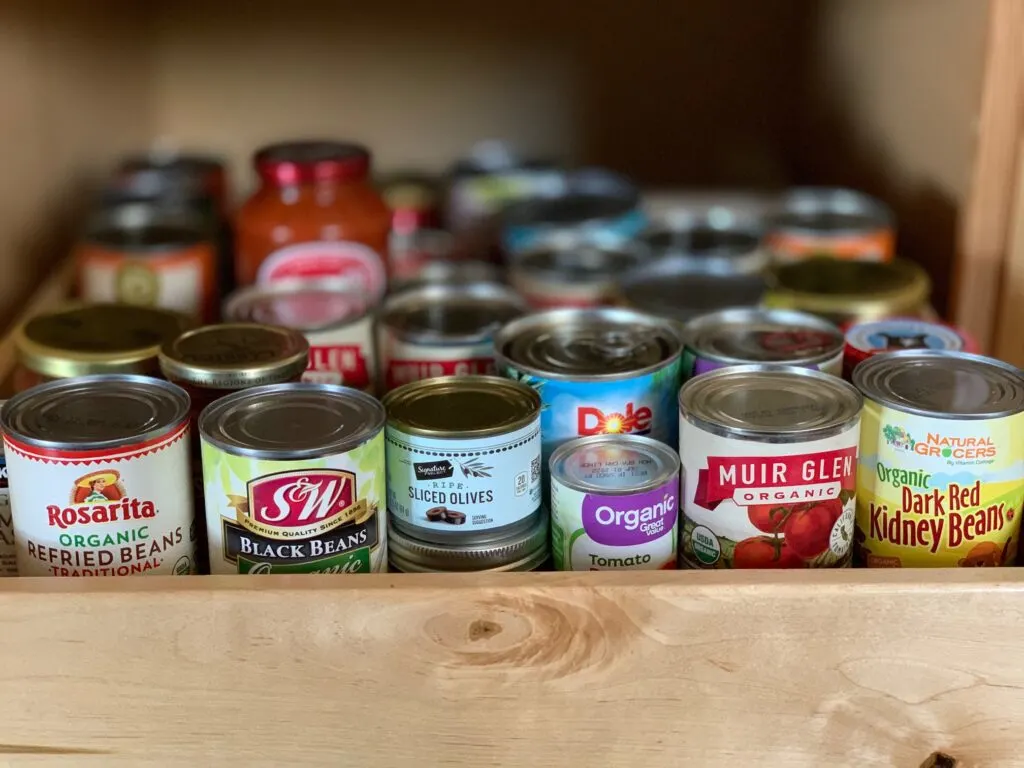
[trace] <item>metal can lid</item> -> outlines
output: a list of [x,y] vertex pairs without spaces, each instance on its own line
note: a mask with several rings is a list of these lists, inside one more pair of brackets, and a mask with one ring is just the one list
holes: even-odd
[[781,209],[771,223],[777,229],[831,235],[855,234],[892,226],[893,215],[890,209],[881,201],[866,194],[851,189],[819,187],[795,188],[785,195],[781,203]]
[[642,262],[640,252],[628,249],[604,247],[588,242],[576,242],[557,237],[540,247],[517,254],[513,261],[513,268],[541,279],[571,284],[588,283],[602,283],[614,280]]
[[847,344],[856,351],[867,353],[913,349],[936,349],[952,351],[973,351],[973,342],[961,332],[954,328],[946,325],[913,318],[889,318],[880,320],[858,323],[847,328],[845,336]]
[[544,225],[573,225],[615,218],[628,213],[638,206],[638,195],[632,191],[628,194],[612,194],[601,192],[570,191],[561,196],[531,198],[511,204],[505,208],[501,215],[502,223],[508,227]]
[[540,567],[549,557],[549,515],[544,510],[533,526],[510,536],[499,535],[491,537],[480,535],[467,544],[449,545],[422,541],[406,535],[393,525],[389,525],[388,540],[390,565],[397,570],[403,572],[528,571]]
[[415,274],[404,278],[391,279],[390,286],[392,293],[432,284],[454,284],[501,283],[502,273],[498,266],[492,263],[476,259],[440,258],[431,260],[417,267]]
[[762,246],[763,226],[750,216],[743,216],[726,207],[715,207],[699,215],[686,211],[674,211],[640,235],[637,240],[656,258],[675,256],[690,270],[715,274],[748,274],[758,272],[768,265],[768,253]]
[[984,356],[965,353],[934,350],[910,350],[878,354],[861,363],[854,369],[853,382],[866,398],[895,410],[937,418],[965,420],[996,418],[1013,415],[1024,411],[1024,374],[1012,365]]
[[690,321],[683,330],[685,344],[704,358],[726,363],[778,363],[811,365],[830,360],[843,352],[844,336],[838,328],[824,320],[804,313],[792,311],[737,308],[703,315]]
[[129,253],[134,256],[157,255],[173,250],[191,247],[209,240],[207,224],[200,212],[194,209],[170,206],[154,202],[124,202],[98,210],[88,221],[84,240],[108,250]]
[[761,274],[721,274],[695,271],[690,257],[675,255],[653,260],[637,268],[625,277],[620,288],[622,296],[629,305],[661,316],[687,321],[701,314],[731,307],[753,306],[760,302],[767,286]]
[[303,332],[316,332],[339,327],[363,318],[371,311],[372,301],[351,282],[342,278],[280,280],[268,285],[255,285],[239,289],[230,295],[225,302],[223,314],[226,320],[280,326]]
[[20,362],[29,369],[49,378],[66,378],[105,373],[151,373],[157,371],[157,356],[161,345],[194,326],[194,322],[184,314],[166,310],[123,304],[69,304],[57,310],[31,318],[16,329],[14,339]]
[[189,396],[181,387],[159,379],[133,375],[96,375],[53,381],[32,388],[16,395],[6,402],[0,414],[0,426],[5,434],[23,443],[45,449],[107,450],[134,445],[160,437],[187,419],[190,405]]
[[401,338],[420,343],[449,344],[483,342],[490,338],[498,328],[527,311],[521,298],[507,287],[490,283],[440,285],[434,284],[411,287],[388,298],[381,309],[380,322]]
[[238,391],[215,401],[204,409],[199,420],[199,431],[202,439],[231,454],[263,459],[286,460],[317,458],[349,451],[377,435],[385,424],[385,411],[380,402],[366,393],[342,386],[310,383],[286,383],[255,387]]
[[652,372],[662,367],[681,353],[681,341],[673,323],[644,313],[619,308],[597,308],[593,309],[561,309],[532,314],[508,324],[495,337],[496,354],[509,364],[525,372],[546,378],[610,380]]
[[382,401],[388,415],[388,425],[405,433],[442,438],[464,439],[504,434],[525,427],[539,419],[541,401],[538,393],[530,386],[508,379],[492,376],[446,376],[408,383],[388,393]]
[[288,381],[301,375],[308,365],[309,344],[301,334],[293,330],[275,326],[252,323],[224,323],[197,328],[163,344],[159,353],[160,368],[168,378],[201,387],[215,389],[235,389]]
[[778,365],[747,365],[716,370],[691,379],[682,388],[679,395],[680,411],[685,419],[712,433],[767,442],[804,442],[829,436],[858,421],[863,405],[863,398],[856,388],[839,378],[816,370]]
[[608,495],[640,493],[654,489],[678,477],[680,466],[679,453],[661,442],[645,436],[618,434],[602,434],[570,440],[558,447],[550,457],[549,466],[552,479],[567,487],[584,492]]

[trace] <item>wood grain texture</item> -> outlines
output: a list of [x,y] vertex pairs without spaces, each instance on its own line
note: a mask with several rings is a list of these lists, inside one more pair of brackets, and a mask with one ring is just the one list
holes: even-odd
[[1015,176],[1014,205],[1010,217],[1010,228],[1003,277],[1000,286],[1000,299],[995,331],[996,338],[992,354],[1024,368],[1024,334],[1020,333],[1024,325],[1024,132],[1017,153],[1017,172]]
[[934,751],[949,753],[968,766],[1017,766],[1024,683],[1018,640],[1024,621],[1024,576],[1019,570],[920,571],[520,574],[445,576],[144,578],[129,580],[8,580],[0,586],[3,754],[12,764],[65,765],[70,753],[76,766],[251,764],[255,765],[652,766],[918,766]]

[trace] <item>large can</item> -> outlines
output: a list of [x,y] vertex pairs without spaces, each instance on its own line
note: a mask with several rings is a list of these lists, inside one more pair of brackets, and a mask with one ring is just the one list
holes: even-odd
[[259,387],[239,392],[216,401],[204,411],[199,422],[211,570],[213,574],[318,573],[361,573],[387,570],[385,516],[380,514],[385,498],[384,408],[373,397],[357,390],[331,385],[298,383]]
[[223,319],[230,322],[251,322],[285,327],[301,332],[309,343],[309,362],[302,380],[330,384],[341,384],[363,390],[371,390],[376,379],[372,305],[364,292],[357,292],[350,283],[338,278],[323,278],[315,280],[282,281],[265,286],[253,286],[239,290],[226,300]]
[[[0,577],[17,576],[17,569],[16,552],[10,502],[7,466],[5,454],[2,449],[2,442],[0,442]],[[6,401],[0,401],[1,406]]]
[[509,263],[509,283],[524,297],[531,307],[542,309],[565,307],[593,307],[612,303],[617,295],[618,285],[625,274],[642,263],[641,251],[623,246],[605,247],[576,241],[573,237],[566,239],[557,239],[548,244],[528,250],[514,256]]
[[575,437],[609,433],[644,434],[674,447],[677,439],[675,399],[680,379],[681,342],[673,323],[641,313],[613,308],[555,310],[529,315],[506,325],[494,339],[499,373],[537,388],[542,400],[541,426],[543,445],[543,465],[546,472],[551,454],[557,446]]
[[197,533],[189,468],[189,398],[183,389],[167,382],[141,376],[103,375],[49,382],[12,397],[0,413],[7,463],[19,576],[124,576],[140,574],[186,574],[195,573]]
[[683,329],[684,347],[682,373],[684,381],[712,370],[744,364],[775,363],[818,369],[837,376],[842,372],[844,337],[838,328],[824,320],[804,313],[780,310],[732,309],[701,316],[690,321]]
[[498,377],[466,376],[434,378],[405,385],[389,393],[382,402],[388,414],[386,441],[389,517],[393,526],[414,537],[440,543],[470,543],[481,538],[512,535],[532,526],[541,513],[541,469],[540,398],[531,387]]
[[680,565],[693,568],[787,568],[848,566],[851,562],[854,527],[857,457],[862,399],[856,389],[842,379],[819,371],[786,366],[752,365],[719,370],[689,380],[680,391],[680,449],[683,477],[683,523],[680,545]]
[[878,353],[914,349],[926,349],[969,352],[973,353],[978,351],[976,343],[965,332],[950,326],[914,318],[891,318],[882,320],[853,324],[845,330],[845,348],[843,368],[843,376],[851,381],[853,369],[861,362]]
[[1024,501],[1024,373],[1008,364],[978,355],[930,350],[911,350],[877,355],[858,365],[852,379],[865,397],[857,503],[857,560],[870,567],[973,566],[1013,565],[1016,561]]
[[552,531],[552,551],[555,568],[559,570],[653,569],[675,569],[677,561],[677,528],[679,512],[680,460],[675,449],[646,437],[634,435],[608,434],[574,439],[561,445],[550,458]]
[[507,287],[494,284],[452,284],[448,285],[428,285],[409,289],[393,295],[385,301],[378,318],[378,348],[381,360],[382,391],[389,391],[403,384],[424,379],[450,375],[491,374],[495,371],[493,334],[507,322],[523,314],[527,310],[521,299]]
[[894,218],[890,209],[881,201],[860,192],[839,188],[797,188],[789,192],[782,201],[781,209],[770,221],[766,244],[777,261],[790,261],[815,256],[877,262],[893,259],[895,245]]

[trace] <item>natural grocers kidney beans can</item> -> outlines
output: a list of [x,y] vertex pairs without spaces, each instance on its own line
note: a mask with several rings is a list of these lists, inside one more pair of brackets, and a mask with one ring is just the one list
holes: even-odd
[[837,377],[815,370],[785,366],[753,365],[717,370],[689,380],[680,391],[680,449],[683,479],[683,519],[680,542],[680,563],[686,568],[788,568],[848,566],[851,562],[854,528],[856,471],[862,397],[853,386]]
[[1024,374],[1013,366],[990,358],[959,352],[916,350],[875,355],[856,366],[852,380],[866,398],[858,478],[856,554],[858,562],[869,567],[984,566],[1014,565],[1017,556],[1024,503]]
[[575,439],[561,445],[551,457],[552,556],[557,570],[676,569],[680,461],[676,451],[651,438],[629,435],[599,435]]

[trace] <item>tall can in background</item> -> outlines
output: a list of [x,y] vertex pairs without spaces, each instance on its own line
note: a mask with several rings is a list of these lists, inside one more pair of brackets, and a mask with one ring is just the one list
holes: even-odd
[[1013,566],[1017,559],[1024,502],[1024,374],[1009,364],[972,354],[927,350],[914,350],[876,355],[857,366],[852,379],[865,397],[857,502],[857,559],[869,567]]

